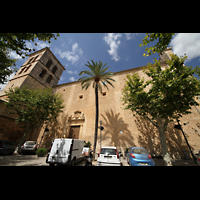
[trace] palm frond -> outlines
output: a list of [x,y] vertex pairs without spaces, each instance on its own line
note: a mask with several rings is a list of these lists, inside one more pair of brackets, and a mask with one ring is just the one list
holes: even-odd
[[89,70],[85,70],[87,71],[82,71],[78,74],[81,75],[86,74],[92,77],[94,76],[93,72]]
[[82,85],[82,89],[84,89],[84,87],[86,91],[90,85],[92,81],[88,82],[87,82]]
[[109,89],[106,84],[105,82],[107,81],[101,80],[101,82],[104,86],[105,87],[109,90]]
[[107,83],[113,87],[114,87],[110,81],[115,81],[114,79],[110,78],[114,74],[111,72],[106,71],[108,70],[109,66],[105,66],[107,65],[107,63],[103,65],[101,61],[98,62],[100,63],[95,62],[92,60],[91,59],[91,63],[87,61],[88,64],[85,64],[90,70],[81,71],[79,75],[84,75],[84,74],[89,76],[90,77],[85,77],[79,78],[78,82],[79,81],[80,81],[82,86],[82,89],[87,89],[93,81],[93,88],[95,88],[96,84],[97,84],[99,91],[102,92],[102,85],[108,89],[108,87]]
[[114,87],[110,81],[107,80],[109,79],[105,79],[107,83],[113,87],[114,89]]

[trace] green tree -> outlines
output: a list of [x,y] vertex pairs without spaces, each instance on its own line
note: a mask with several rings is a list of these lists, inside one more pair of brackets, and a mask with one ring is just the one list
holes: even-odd
[[[6,82],[9,75],[16,71],[11,68],[15,63],[18,59],[11,59],[9,53],[14,50],[17,54],[23,58],[29,54],[32,50],[35,51],[35,49],[28,48],[26,45],[26,41],[30,41],[34,42],[36,38],[42,41],[46,41],[51,42],[51,38],[58,39],[56,38],[60,35],[57,33],[56,35],[52,33],[0,33],[0,83],[2,84]],[[37,43],[34,44],[37,45]]]
[[148,43],[158,40],[157,44],[152,47],[146,47],[145,51],[148,53],[146,55],[145,53],[142,55],[147,56],[151,55],[151,53],[160,53],[166,49],[172,38],[172,36],[176,33],[146,33],[146,35],[142,41],[143,43],[138,46],[142,47],[140,46],[146,46]]
[[102,85],[108,89],[109,90],[108,86],[106,85],[112,85],[110,86],[114,87],[110,81],[116,81],[110,77],[114,76],[113,75],[113,73],[107,71],[109,67],[110,66],[105,67],[107,63],[102,67],[102,63],[101,61],[94,63],[93,59],[92,61],[91,59],[92,63],[91,65],[88,61],[88,64],[84,64],[91,70],[81,71],[79,75],[83,75],[85,74],[89,76],[82,77],[77,81],[80,81],[81,82],[82,88],[83,89],[87,90],[88,88],[91,84],[92,83],[94,89],[95,87],[95,93],[96,111],[95,129],[94,140],[93,155],[95,155],[96,145],[98,129],[99,108],[98,97],[98,92],[99,90],[102,94]]
[[21,145],[22,145],[30,131],[32,129],[36,127],[40,126],[44,123],[48,124],[47,123],[52,121],[56,121],[56,117],[61,113],[63,108],[64,109],[62,96],[58,94],[52,94],[52,90],[51,88],[39,89],[28,89],[26,86],[21,89],[17,88],[10,88],[8,93],[7,91],[6,94],[8,97],[8,102],[5,102],[5,105],[10,109],[9,113],[12,114],[17,114],[17,118],[15,119],[16,123],[26,124],[25,128],[25,132],[24,135],[18,145],[18,150]]
[[155,124],[158,128],[161,145],[162,149],[162,153],[165,161],[167,165],[171,165],[171,159],[168,152],[168,148],[166,142],[165,130],[170,122],[174,119],[178,119],[186,114],[191,113],[190,109],[194,104],[199,105],[195,100],[195,96],[199,94],[200,90],[200,83],[193,75],[195,69],[192,70],[192,67],[184,66],[183,64],[187,57],[180,57],[180,58],[176,55],[172,55],[171,60],[167,61],[168,67],[161,69],[161,65],[159,61],[155,59],[155,65],[149,64],[144,69],[144,73],[150,78],[146,81],[142,80],[136,72],[132,75],[127,75],[127,80],[122,92],[123,96],[122,99],[125,109],[131,109],[134,115],[136,114],[146,118]]

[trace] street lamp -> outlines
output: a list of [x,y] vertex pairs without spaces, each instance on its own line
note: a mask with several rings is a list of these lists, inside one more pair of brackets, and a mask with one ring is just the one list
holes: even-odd
[[100,119],[100,127],[99,125],[100,133],[100,150],[101,148],[101,132],[104,128],[102,125],[102,121]]

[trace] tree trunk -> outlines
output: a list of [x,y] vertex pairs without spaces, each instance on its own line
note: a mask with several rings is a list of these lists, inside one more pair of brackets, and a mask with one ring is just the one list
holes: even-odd
[[24,134],[21,139],[16,148],[17,152],[19,153],[20,148],[25,141],[30,131],[29,121],[28,123],[27,121],[27,125],[26,123]]
[[99,111],[98,98],[98,88],[97,83],[96,81],[95,91],[95,95],[96,109],[96,114],[95,129],[94,141],[93,152],[93,159],[95,159],[96,144],[97,140],[98,126]]
[[161,146],[162,150],[163,158],[167,166],[172,166],[171,158],[169,154],[167,145],[166,140],[165,130],[167,127],[167,125],[164,120],[163,120],[159,118],[158,120],[157,118],[158,128],[160,139]]

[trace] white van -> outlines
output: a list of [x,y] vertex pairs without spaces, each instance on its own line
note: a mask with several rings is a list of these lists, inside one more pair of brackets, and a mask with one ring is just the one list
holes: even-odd
[[46,160],[46,163],[49,163],[50,166],[55,166],[53,165],[57,164],[74,165],[75,163],[80,161],[84,159],[84,155],[82,155],[82,153],[85,142],[84,140],[72,139],[62,138],[54,139],[49,153]]

